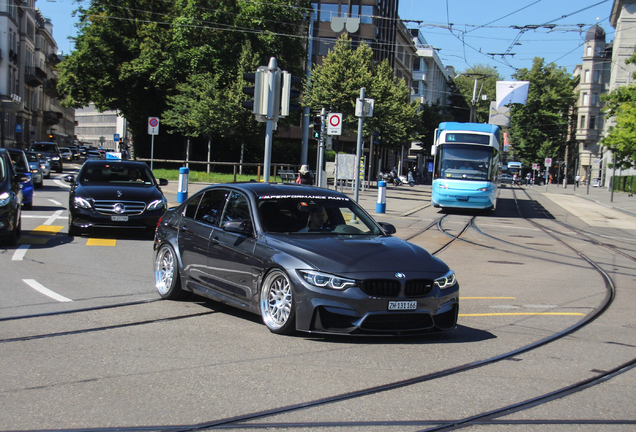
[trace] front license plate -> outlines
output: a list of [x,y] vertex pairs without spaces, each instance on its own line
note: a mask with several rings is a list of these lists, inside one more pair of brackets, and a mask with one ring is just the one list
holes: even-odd
[[129,220],[129,216],[113,215],[111,217],[111,221],[122,222],[126,222]]
[[392,311],[399,310],[415,310],[417,307],[417,301],[389,301],[388,308],[388,310]]

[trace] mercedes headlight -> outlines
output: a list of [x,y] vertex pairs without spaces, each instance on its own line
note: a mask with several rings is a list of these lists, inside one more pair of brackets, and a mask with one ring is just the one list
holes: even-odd
[[91,203],[87,200],[85,198],[79,197],[75,196],[77,197],[74,197],[74,207],[76,208],[91,209]]
[[455,273],[451,270],[450,270],[442,277],[438,278],[434,280],[434,284],[440,289],[445,289],[449,288],[453,286],[457,283]]
[[339,290],[343,290],[356,285],[355,280],[340,277],[325,273],[314,271],[299,270],[300,274],[305,281],[310,284],[317,287],[334,289]]
[[167,207],[167,204],[165,199],[159,199],[161,200],[156,200],[147,205],[147,210],[151,211],[152,210],[156,210],[161,209]]
[[0,206],[4,206],[10,203],[11,199],[11,194],[8,193],[8,192],[4,192],[0,194]]

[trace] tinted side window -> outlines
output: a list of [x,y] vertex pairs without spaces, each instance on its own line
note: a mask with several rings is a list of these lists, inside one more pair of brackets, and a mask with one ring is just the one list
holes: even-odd
[[185,217],[188,218],[194,219],[200,202],[203,195],[204,194],[200,194],[200,195],[193,197],[188,203],[185,209]]
[[245,196],[239,193],[235,192],[231,192],[228,201],[225,211],[223,215],[223,223],[231,221],[239,221],[250,220],[250,215],[248,202]]
[[205,192],[201,201],[195,217],[196,220],[215,226],[219,226],[221,217],[226,200],[228,191],[223,189],[217,189]]

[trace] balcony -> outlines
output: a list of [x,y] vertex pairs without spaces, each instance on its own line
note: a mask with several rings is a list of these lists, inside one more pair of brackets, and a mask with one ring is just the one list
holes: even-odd
[[45,81],[48,75],[43,70],[38,67],[31,67],[27,66],[25,69],[25,83],[32,87],[36,87],[41,86]]
[[46,56],[46,62],[52,65],[56,65],[61,62],[61,61],[57,55],[58,54],[52,53]]
[[43,92],[48,96],[53,98],[57,98],[58,97],[58,93],[56,88],[57,80],[55,79],[48,79],[44,81],[43,86]]
[[48,126],[51,126],[59,123],[63,116],[63,114],[59,112],[51,111],[44,111],[43,114],[43,123]]

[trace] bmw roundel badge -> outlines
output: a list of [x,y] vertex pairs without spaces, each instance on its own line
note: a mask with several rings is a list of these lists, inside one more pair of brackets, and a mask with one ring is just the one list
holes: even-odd
[[399,272],[398,271],[395,275],[396,278],[400,279],[404,279],[406,277],[404,273]]

